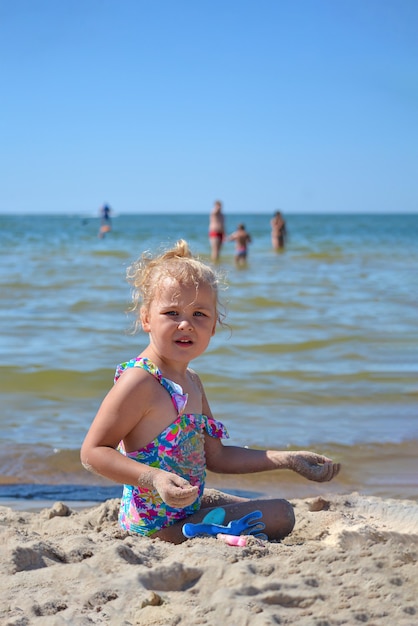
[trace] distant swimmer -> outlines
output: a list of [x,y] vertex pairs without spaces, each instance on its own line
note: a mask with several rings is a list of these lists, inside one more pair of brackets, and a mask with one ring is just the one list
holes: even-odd
[[98,235],[99,238],[104,238],[105,235],[111,231],[111,208],[106,204],[100,208],[101,223]]
[[210,214],[209,225],[209,238],[211,249],[211,257],[212,261],[218,261],[221,249],[225,236],[225,223],[224,216],[222,212],[222,204],[219,200],[214,203],[214,206]]
[[245,225],[241,223],[237,226],[237,230],[227,237],[229,241],[235,241],[235,264],[238,266],[244,266],[246,265],[248,249],[248,244],[251,243],[251,237],[249,233],[245,230]]
[[285,221],[280,211],[276,211],[270,223],[271,227],[271,233],[272,245],[273,249],[277,251],[284,248],[285,241],[286,237],[286,226]]

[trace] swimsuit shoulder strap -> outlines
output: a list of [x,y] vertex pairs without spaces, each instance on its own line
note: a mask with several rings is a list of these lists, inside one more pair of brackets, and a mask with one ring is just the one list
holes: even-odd
[[163,377],[159,368],[146,357],[137,357],[121,364],[117,366],[114,379],[115,384],[123,372],[130,367],[140,367],[155,377],[168,392],[179,415],[183,412],[187,402],[188,395],[183,393],[182,387],[176,383]]

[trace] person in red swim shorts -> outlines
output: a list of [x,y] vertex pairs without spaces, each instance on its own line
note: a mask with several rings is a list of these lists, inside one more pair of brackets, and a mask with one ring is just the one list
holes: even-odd
[[210,214],[209,225],[209,238],[211,249],[211,259],[215,262],[219,260],[220,252],[225,236],[225,220],[222,211],[222,203],[218,200],[214,202],[214,206]]

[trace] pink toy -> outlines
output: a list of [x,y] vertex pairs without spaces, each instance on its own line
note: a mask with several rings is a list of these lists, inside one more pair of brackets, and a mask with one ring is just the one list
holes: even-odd
[[224,542],[229,545],[234,546],[245,547],[247,544],[247,536],[243,535],[237,536],[239,535],[231,535],[220,533],[216,534],[217,539],[218,539]]

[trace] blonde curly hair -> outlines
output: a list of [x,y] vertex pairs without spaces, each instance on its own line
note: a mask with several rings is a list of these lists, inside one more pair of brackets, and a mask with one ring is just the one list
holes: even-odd
[[197,291],[201,283],[210,286],[216,296],[216,311],[217,321],[222,325],[225,314],[221,310],[222,306],[219,300],[219,289],[223,281],[219,273],[198,258],[192,255],[187,242],[181,238],[173,247],[158,255],[154,256],[149,252],[145,252],[127,268],[126,277],[128,281],[132,286],[132,304],[128,311],[135,314],[134,333],[140,326],[141,322],[140,318],[142,310],[148,310],[161,281],[167,278],[172,278],[180,284],[188,285],[193,284]]

